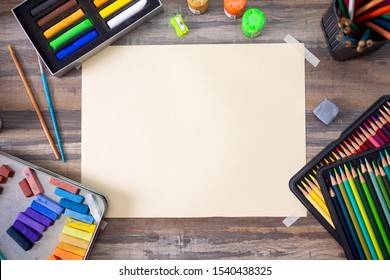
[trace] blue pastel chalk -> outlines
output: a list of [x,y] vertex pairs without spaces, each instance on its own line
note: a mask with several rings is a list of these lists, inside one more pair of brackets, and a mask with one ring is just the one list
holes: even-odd
[[74,194],[57,187],[54,192],[57,195],[63,198],[65,198],[76,203],[82,203],[84,200],[84,196],[78,195],[79,194]]
[[89,209],[88,205],[77,203],[76,203],[65,198],[61,198],[60,201],[60,205],[65,208],[68,209],[81,213],[86,214],[89,212]]
[[32,201],[31,205],[29,206],[33,209],[38,212],[54,221],[58,218],[59,215],[56,213],[52,211],[44,206],[40,204],[35,201]]
[[35,242],[39,240],[42,236],[43,235],[25,224],[18,220],[15,220],[13,226],[16,229],[20,232],[32,242]]
[[68,46],[63,49],[57,53],[56,52],[57,59],[61,60],[69,56],[92,41],[98,37],[99,35],[97,31],[93,30],[78,39]]
[[33,209],[29,207],[23,212],[27,215],[35,220],[48,227],[52,225],[53,225],[54,221],[51,219]]
[[26,225],[27,225],[37,231],[41,233],[45,231],[47,228],[47,227],[41,224],[37,221],[31,218],[22,212],[18,214],[17,219]]
[[64,209],[63,207],[59,205],[59,203],[43,195],[38,195],[35,200],[38,203],[42,205],[56,213],[59,214],[63,213]]
[[33,247],[34,243],[32,242],[27,238],[20,232],[12,226],[8,228],[7,233],[20,247],[26,251],[27,251]]
[[64,215],[80,221],[87,222],[85,223],[93,224],[94,222],[93,216],[89,214],[85,214],[79,213],[75,211],[69,209],[65,209]]

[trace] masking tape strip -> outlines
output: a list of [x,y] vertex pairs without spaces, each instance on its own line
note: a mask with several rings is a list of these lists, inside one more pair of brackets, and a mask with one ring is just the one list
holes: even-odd
[[302,217],[302,212],[300,207],[298,207],[291,215],[285,218],[282,222],[286,227],[290,227],[293,224],[301,217]]
[[102,214],[95,199],[93,195],[88,193],[88,194],[85,195],[85,200],[90,210],[91,214],[96,222],[97,223],[101,222]]
[[[305,59],[315,67],[319,64],[320,60],[312,53],[305,47],[304,50],[305,54],[304,52]],[[284,39],[284,41],[287,43],[300,43],[299,41],[295,39],[292,35],[289,34],[288,33]]]

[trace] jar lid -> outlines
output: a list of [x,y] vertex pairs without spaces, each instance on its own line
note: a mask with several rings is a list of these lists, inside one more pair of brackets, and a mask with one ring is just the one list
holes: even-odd
[[266,21],[266,17],[262,11],[256,8],[254,8],[247,10],[244,14],[242,20],[242,30],[244,34],[246,36],[251,38],[259,34],[263,27]]
[[244,0],[224,0],[224,7],[227,12],[231,14],[239,14],[245,9],[246,3],[248,1]]

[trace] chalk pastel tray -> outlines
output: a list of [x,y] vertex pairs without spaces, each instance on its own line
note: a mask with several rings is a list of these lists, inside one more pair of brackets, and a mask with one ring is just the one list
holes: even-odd
[[[364,151],[376,148],[367,138],[360,129],[361,126],[367,133],[365,124],[369,124],[375,119],[383,123],[383,126],[390,132],[390,111],[386,111],[390,109],[390,95],[384,95],[376,101],[361,115],[344,130],[336,140],[330,143],[320,152],[314,157],[291,178],[289,182],[289,188],[307,209],[336,240],[341,243],[337,230],[324,217],[304,195],[300,188],[303,187],[302,181],[309,187],[309,183],[318,187],[317,173],[320,167],[327,165],[342,159]],[[355,144],[362,143],[366,146],[361,146],[360,150],[353,147],[352,142]],[[388,143],[390,139],[388,139],[381,145],[383,146]],[[366,141],[361,140],[366,138]]]
[[[51,74],[60,77],[70,70],[78,67],[86,60],[154,16],[163,11],[163,8],[160,0],[134,0],[130,1],[121,0],[119,1],[113,0],[27,0],[12,9],[13,14],[30,41],[41,57]],[[100,12],[112,4],[118,6],[108,15],[101,16]],[[115,27],[108,24],[111,19],[117,18],[122,16],[126,15]],[[125,5],[116,5],[121,2]],[[132,9],[130,14],[126,13]]]
[[[390,152],[390,143],[382,147],[363,152],[322,167],[318,170],[317,177],[326,202],[328,206],[343,249],[347,258],[360,260],[365,259],[390,259],[390,220],[389,211],[383,209],[388,207],[385,200],[384,191],[389,195],[389,169],[383,167],[388,166],[385,151]],[[364,226],[367,230],[365,235],[356,213],[355,216],[355,225],[351,216],[350,209],[354,209],[351,201],[349,198],[346,183],[332,184],[331,177],[336,181],[336,172],[342,182],[340,167],[345,176],[350,175],[355,183],[353,186],[349,180],[349,191],[355,199],[355,207],[357,204],[360,215],[360,221],[364,221]],[[374,170],[382,169],[383,174],[378,176],[387,182],[386,186],[375,188],[372,179],[377,177],[371,177],[366,168],[368,163]],[[362,185],[359,175],[364,179],[367,185]],[[360,225],[360,237],[357,232],[356,225]],[[346,200],[350,201],[349,209],[346,205]],[[362,240],[366,247],[367,248],[363,249]],[[371,164],[376,162],[379,161],[376,165]],[[367,241],[370,239],[371,246]],[[340,205],[344,203],[344,208]],[[384,159],[385,166],[382,164]],[[380,193],[381,198],[377,195]],[[386,173],[383,169],[387,169]],[[333,194],[329,194],[332,190]],[[345,171],[348,170],[349,174]]]
[[[88,259],[94,243],[102,226],[104,217],[108,207],[107,200],[104,195],[88,187],[54,173],[1,151],[0,152],[0,166],[6,165],[15,172],[13,177],[8,177],[6,181],[0,184],[2,191],[0,195],[0,250],[6,259],[34,260],[38,259],[46,260],[54,254],[54,250],[58,246],[60,242],[59,238],[63,231],[69,217],[63,213],[59,215],[52,225],[42,232],[41,238],[33,244],[32,248],[26,251],[6,232],[17,219],[19,213],[26,211],[37,198],[37,196],[26,197],[18,183],[27,177],[23,171],[27,167],[34,171],[44,190],[44,196],[58,203],[61,197],[54,193],[57,187],[49,182],[52,180],[59,181],[71,186],[79,189],[78,195],[83,197],[88,196],[94,201],[95,209],[99,212],[100,216],[99,220],[94,219],[90,224],[95,228],[89,237],[90,241],[83,242],[82,247],[86,250],[82,259]],[[89,205],[84,199],[83,205]],[[89,211],[89,214],[93,213]]]

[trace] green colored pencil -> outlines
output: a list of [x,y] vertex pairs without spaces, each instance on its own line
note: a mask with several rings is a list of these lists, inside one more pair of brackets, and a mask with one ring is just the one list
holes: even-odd
[[372,164],[375,176],[376,176],[377,180],[383,196],[385,200],[386,204],[387,207],[390,212],[390,197],[386,189],[386,187],[382,177],[381,176],[377,167],[374,161],[373,160]]

